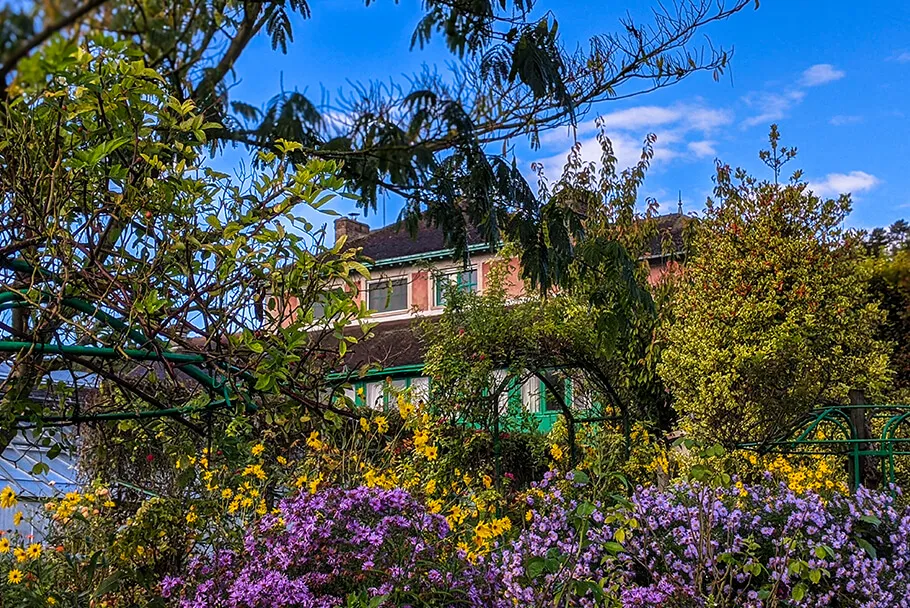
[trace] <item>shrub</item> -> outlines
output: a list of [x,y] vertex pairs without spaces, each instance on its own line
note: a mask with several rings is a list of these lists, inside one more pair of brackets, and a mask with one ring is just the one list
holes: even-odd
[[784,485],[735,485],[717,488],[695,482],[678,484],[663,492],[653,487],[639,488],[629,501],[612,508],[571,498],[576,493],[553,487],[555,479],[550,476],[529,499],[534,508],[531,524],[501,555],[497,566],[507,600],[542,606],[602,606],[611,597],[625,607],[650,606],[699,606],[765,608],[775,606],[850,606],[878,608],[910,605],[910,510],[896,508],[891,496],[862,489],[853,496],[836,495],[827,501],[813,492],[798,495]]
[[429,512],[404,490],[361,487],[349,490],[333,488],[311,493],[304,492],[283,501],[275,511],[263,517],[246,536],[242,552],[216,550],[192,560],[184,576],[165,578],[161,590],[167,597],[177,597],[182,608],[281,606],[330,607],[360,601],[370,606],[435,605],[490,606],[490,586],[460,550],[448,543],[449,527],[443,516]]

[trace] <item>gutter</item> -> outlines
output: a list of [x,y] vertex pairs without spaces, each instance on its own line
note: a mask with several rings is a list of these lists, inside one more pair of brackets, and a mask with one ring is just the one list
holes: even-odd
[[[424,364],[418,363],[371,370],[362,375],[355,375],[357,380],[368,379],[378,377],[391,377],[405,375],[412,375],[423,371]],[[353,379],[350,372],[333,372],[326,376],[328,380],[333,381],[342,380],[350,378]]]
[[[402,265],[407,265],[413,262],[438,259],[455,255],[455,248],[448,249],[388,258],[366,264],[364,264],[368,269],[388,267]],[[495,253],[486,242],[481,244],[469,245],[467,248],[468,253],[485,252]]]

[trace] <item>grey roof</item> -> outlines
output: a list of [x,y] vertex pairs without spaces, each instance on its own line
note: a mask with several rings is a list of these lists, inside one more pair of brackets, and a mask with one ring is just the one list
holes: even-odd
[[[10,485],[17,495],[24,499],[39,499],[52,497],[58,494],[78,490],[79,484],[75,458],[63,451],[54,459],[48,458],[48,448],[36,445],[29,440],[29,436],[18,435],[4,451],[0,457],[0,486]],[[36,474],[32,473],[35,466],[40,463],[48,464],[49,471]]]

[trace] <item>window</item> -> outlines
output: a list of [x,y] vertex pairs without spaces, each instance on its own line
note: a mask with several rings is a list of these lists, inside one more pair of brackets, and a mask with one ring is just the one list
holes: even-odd
[[368,307],[378,312],[401,311],[408,309],[408,287],[406,278],[381,281],[370,284],[368,294]]
[[556,388],[558,394],[554,395],[546,386],[542,379],[540,382],[540,394],[542,398],[542,406],[539,411],[554,412],[562,411],[563,405],[566,401],[567,380],[558,376],[551,372],[547,372],[543,374],[549,383]]
[[450,273],[437,277],[435,281],[435,306],[444,306],[446,291],[449,285],[454,283],[459,290],[465,292],[473,292],[477,291],[477,269],[469,269]]

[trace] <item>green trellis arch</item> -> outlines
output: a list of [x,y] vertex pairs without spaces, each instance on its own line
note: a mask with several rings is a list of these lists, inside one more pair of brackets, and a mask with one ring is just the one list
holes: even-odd
[[[186,414],[234,407],[242,403],[249,410],[255,410],[256,406],[245,391],[238,391],[228,382],[223,365],[203,355],[174,352],[158,340],[149,337],[120,319],[103,310],[100,303],[91,303],[79,298],[65,297],[58,300],[57,296],[47,293],[38,295],[41,302],[56,301],[62,306],[83,314],[122,334],[132,343],[131,347],[111,347],[72,345],[4,339],[0,339],[0,352],[21,352],[75,358],[111,359],[166,362],[200,385],[209,395],[209,403],[160,409],[104,412],[86,414],[76,413],[40,417],[40,422],[47,424],[76,424],[81,422],[166,417],[179,417]],[[0,267],[20,272],[39,275],[49,281],[59,281],[57,276],[18,260],[0,259]],[[34,306],[20,293],[4,289],[0,294],[0,312],[17,308]],[[17,418],[17,424],[36,422],[35,418],[25,416]],[[251,380],[250,374],[240,373],[241,380]]]
[[896,471],[895,458],[899,456],[910,456],[910,405],[865,404],[861,394],[854,392],[851,396],[852,404],[831,404],[815,408],[784,431],[766,442],[742,444],[738,447],[764,452],[791,455],[833,455],[846,457],[851,487],[855,489],[867,481],[868,467],[864,466],[868,459],[877,459],[882,482],[896,485]]

